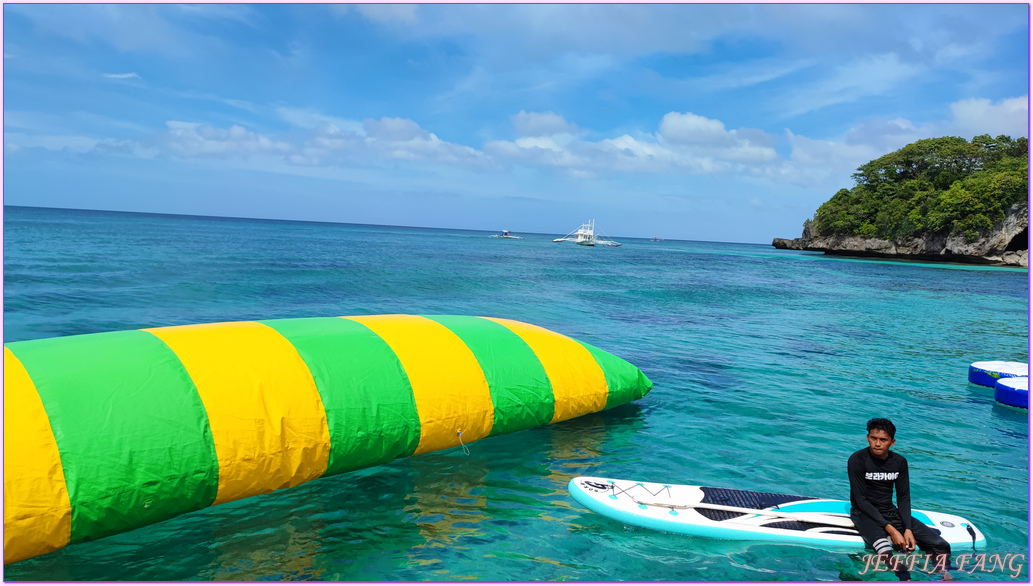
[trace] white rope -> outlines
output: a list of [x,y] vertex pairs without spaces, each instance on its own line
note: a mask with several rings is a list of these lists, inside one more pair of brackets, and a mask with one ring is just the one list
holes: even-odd
[[464,454],[466,455],[470,455],[470,451],[468,447],[463,443],[462,439],[462,435],[463,431],[459,431],[458,434],[461,447],[462,446]]

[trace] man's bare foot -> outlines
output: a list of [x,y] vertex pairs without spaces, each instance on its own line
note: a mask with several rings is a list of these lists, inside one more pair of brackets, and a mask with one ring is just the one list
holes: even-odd
[[953,581],[953,578],[949,572],[944,572],[942,578],[943,581]]

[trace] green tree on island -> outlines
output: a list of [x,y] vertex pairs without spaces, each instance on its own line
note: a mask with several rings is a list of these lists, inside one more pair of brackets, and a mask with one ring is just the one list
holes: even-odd
[[812,227],[817,235],[852,235],[890,240],[920,237],[927,234],[962,235],[970,243],[1004,219],[1007,210],[1014,204],[1028,201],[1028,140],[1024,136],[1016,139],[1003,135],[994,138],[985,134],[973,138],[971,142],[959,137],[946,137],[920,140],[863,165],[852,175],[856,185],[850,189],[842,189],[817,209]]

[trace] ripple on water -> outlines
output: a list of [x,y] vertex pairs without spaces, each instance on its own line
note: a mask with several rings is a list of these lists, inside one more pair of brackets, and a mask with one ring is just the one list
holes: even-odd
[[[862,445],[866,418],[886,415],[899,425],[897,449],[911,461],[915,506],[952,510],[975,521],[987,535],[990,554],[1028,553],[1028,414],[993,402],[992,390],[967,384],[967,364],[984,359],[1028,361],[1028,279],[1027,272],[834,259],[753,245],[629,240],[618,250],[556,245],[544,234],[506,243],[472,232],[5,208],[4,341],[142,327],[247,319],[404,312],[500,316],[538,324],[615,353],[640,366],[657,386],[636,405],[474,443],[468,456],[459,449],[427,454],[196,512],[120,535],[74,546],[5,567],[6,580],[315,580],[402,581],[450,580],[723,581],[867,579],[861,554],[702,539],[631,528],[589,512],[570,499],[565,486],[577,474],[643,479],[846,498],[845,459]],[[976,572],[964,579],[1014,579],[1001,573]]]

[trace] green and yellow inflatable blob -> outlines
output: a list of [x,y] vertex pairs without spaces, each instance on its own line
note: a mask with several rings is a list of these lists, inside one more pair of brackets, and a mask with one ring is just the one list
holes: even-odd
[[4,564],[18,561],[76,543],[119,533],[202,508],[298,485],[316,478],[380,464],[399,457],[428,452],[603,410],[644,397],[653,385],[638,368],[604,351],[536,326],[505,319],[458,316],[382,315],[219,323],[83,335],[4,344]]

